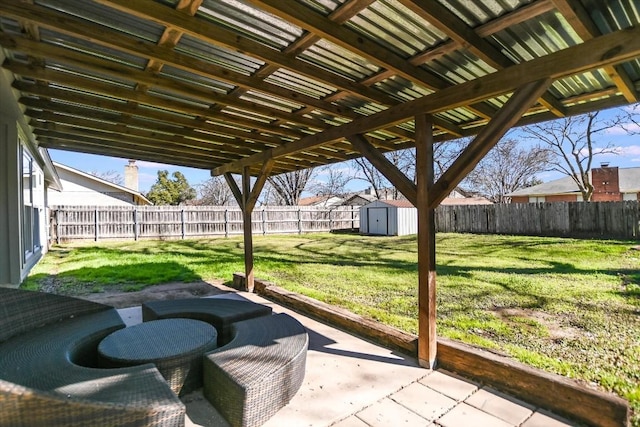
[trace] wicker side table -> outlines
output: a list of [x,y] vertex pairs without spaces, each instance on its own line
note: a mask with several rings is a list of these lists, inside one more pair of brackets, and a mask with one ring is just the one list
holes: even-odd
[[177,394],[183,394],[202,386],[202,368],[203,354],[217,348],[217,330],[206,322],[190,319],[163,319],[144,323],[119,330],[105,337],[98,346],[99,363],[101,367],[121,367],[138,365],[148,363],[153,363],[167,381],[173,391]]

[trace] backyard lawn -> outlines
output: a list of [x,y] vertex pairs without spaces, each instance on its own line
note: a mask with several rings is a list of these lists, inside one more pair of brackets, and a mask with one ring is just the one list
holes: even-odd
[[[438,331],[440,335],[506,353],[527,364],[584,381],[621,395],[630,401],[634,411],[632,425],[640,427],[640,249],[638,242],[455,234],[437,234],[438,314]],[[311,234],[254,237],[256,276],[274,282],[282,287],[352,311],[412,333],[417,333],[417,261],[415,236],[399,237],[369,237],[343,234]],[[137,290],[145,286],[169,282],[219,279],[230,280],[233,272],[243,271],[242,238],[200,240],[79,243],[55,246],[34,271],[22,287],[74,295],[110,289]]]

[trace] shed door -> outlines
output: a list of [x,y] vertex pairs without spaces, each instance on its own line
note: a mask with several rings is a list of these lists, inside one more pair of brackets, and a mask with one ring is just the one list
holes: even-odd
[[368,222],[369,234],[380,235],[388,235],[387,208],[383,207],[378,208],[368,208]]

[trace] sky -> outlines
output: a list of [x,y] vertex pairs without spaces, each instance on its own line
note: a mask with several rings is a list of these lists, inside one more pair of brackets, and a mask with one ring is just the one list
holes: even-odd
[[[607,134],[600,137],[597,146],[601,147],[610,142],[616,147],[618,154],[600,154],[594,156],[593,166],[598,167],[601,162],[609,162],[610,166],[627,167],[640,167],[640,135],[627,135],[623,129],[611,129]],[[113,171],[124,177],[124,166],[128,164],[128,159],[101,156],[50,149],[49,152],[52,160],[82,171],[88,173],[97,172],[102,173]],[[139,188],[142,193],[146,193],[156,181],[158,170],[168,170],[170,174],[176,171],[182,172],[191,186],[196,187],[211,177],[209,170],[188,168],[138,160],[136,163],[139,169]],[[358,180],[350,182],[348,190],[353,191],[361,191],[369,186],[365,181]],[[546,181],[562,177],[557,172],[543,172],[538,176],[541,180]],[[326,173],[321,170],[317,174],[315,180],[321,182],[326,178]],[[607,110],[601,114],[610,115],[616,110]],[[338,164],[333,167],[347,168],[347,164]],[[518,139],[517,130],[512,135]],[[635,129],[640,133],[640,128]]]

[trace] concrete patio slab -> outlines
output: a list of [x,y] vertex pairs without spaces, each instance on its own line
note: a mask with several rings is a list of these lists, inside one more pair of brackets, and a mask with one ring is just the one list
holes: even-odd
[[[219,298],[243,299],[271,306],[275,313],[287,313],[299,320],[307,329],[309,336],[309,348],[304,382],[290,403],[273,416],[264,426],[269,427],[365,427],[402,425],[407,426],[510,426],[536,427],[541,426],[572,426],[570,422],[535,411],[534,407],[445,371],[430,371],[420,367],[415,359],[376,345],[337,329],[296,313],[253,294],[240,292],[213,296]],[[181,397],[187,408],[187,427],[208,426],[229,426],[203,396],[200,390]],[[142,322],[141,307],[118,310],[127,326]],[[544,424],[549,419],[556,424]]]

